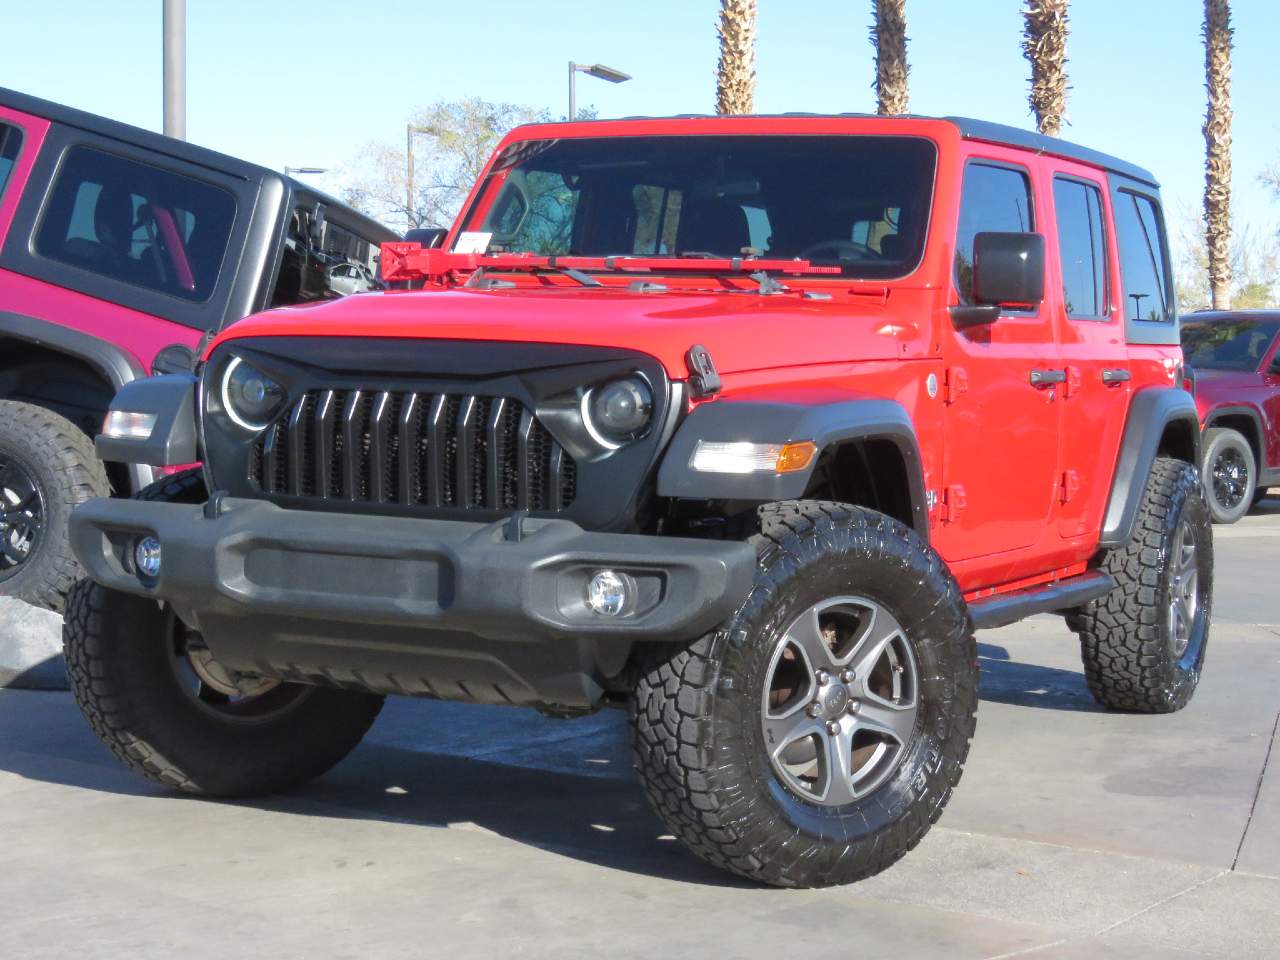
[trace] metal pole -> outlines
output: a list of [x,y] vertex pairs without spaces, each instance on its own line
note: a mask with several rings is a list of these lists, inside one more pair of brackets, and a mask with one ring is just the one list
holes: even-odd
[[406,189],[406,215],[407,229],[413,229],[415,226],[413,209],[414,205],[414,151],[413,144],[414,126],[410,122],[406,127],[407,164]]
[[568,65],[568,113],[567,120],[572,121],[576,119],[576,82],[577,64],[571,60]]
[[163,0],[163,131],[165,135],[186,140],[186,0]]

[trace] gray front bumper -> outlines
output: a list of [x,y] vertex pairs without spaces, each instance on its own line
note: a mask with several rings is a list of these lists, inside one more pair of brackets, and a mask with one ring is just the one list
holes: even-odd
[[[331,681],[388,692],[567,706],[587,706],[600,696],[597,680],[621,669],[634,640],[691,640],[727,618],[751,589],[755,552],[747,544],[584,531],[571,521],[525,517],[518,538],[511,522],[479,523],[287,510],[265,501],[226,499],[217,517],[197,506],[95,498],[75,509],[71,522],[71,545],[92,579],[110,588],[167,601],[187,624],[201,631],[215,656],[230,667],[293,679]],[[615,619],[594,613],[585,604],[586,581],[602,567],[623,571],[636,579],[640,604],[633,614]],[[134,572],[132,546],[143,534],[158,538],[163,552],[160,575],[151,581]],[[479,696],[467,685],[486,687]]]

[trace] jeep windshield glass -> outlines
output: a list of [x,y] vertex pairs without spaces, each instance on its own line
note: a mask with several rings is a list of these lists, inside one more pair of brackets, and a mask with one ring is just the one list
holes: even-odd
[[780,259],[803,258],[817,265],[839,265],[846,276],[875,279],[904,276],[918,265],[924,244],[933,190],[935,147],[921,138],[873,136],[703,136],[641,136],[523,141],[510,145],[494,164],[465,219],[456,249],[465,252],[698,258],[752,256]]
[[1220,369],[1243,371],[1256,371],[1280,328],[1280,319],[1244,318],[1227,322],[1184,320],[1181,327],[1181,339],[1186,364],[1193,368]]

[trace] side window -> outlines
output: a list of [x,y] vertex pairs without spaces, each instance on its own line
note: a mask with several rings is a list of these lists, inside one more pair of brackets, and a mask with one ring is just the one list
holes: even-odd
[[1019,169],[974,161],[965,169],[956,248],[956,283],[962,304],[972,304],[973,260],[974,238],[979,232],[1030,232],[1035,228],[1030,183],[1027,173]]
[[[340,223],[328,218],[317,221],[316,201],[309,199],[293,207],[285,240],[281,264],[270,302],[272,307],[319,301],[381,288],[378,278],[380,244],[362,236]],[[320,238],[318,245],[315,239],[317,231]]]
[[632,198],[635,208],[635,227],[631,253],[638,255],[664,255],[674,253],[683,197],[682,191],[659,186],[637,185],[632,189]]
[[1151,198],[1124,190],[1116,192],[1115,214],[1117,238],[1125,300],[1125,316],[1131,320],[1158,323],[1172,323],[1175,318],[1168,267],[1167,244],[1159,208]]
[[34,240],[37,255],[117,279],[128,284],[165,293],[188,301],[203,302],[211,297],[225,253],[236,209],[234,196],[219,187],[147,164],[119,157],[86,146],[68,148],[53,184]]
[[1075,319],[1105,319],[1107,299],[1107,279],[1105,233],[1101,193],[1098,187],[1077,180],[1059,177],[1054,180],[1054,203],[1066,310],[1068,317]]
[[0,123],[0,197],[4,195],[4,190],[11,172],[15,164],[22,141],[22,133],[16,126]]
[[510,249],[525,250],[542,255],[564,255],[570,252],[573,239],[574,215],[580,192],[577,186],[560,173],[533,169],[526,172],[515,171],[507,181],[481,229],[492,232],[490,253]]

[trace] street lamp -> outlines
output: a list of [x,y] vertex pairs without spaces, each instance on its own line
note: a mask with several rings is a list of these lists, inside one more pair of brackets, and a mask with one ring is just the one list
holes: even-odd
[[294,174],[303,175],[312,175],[327,173],[327,168],[323,168],[307,166],[298,167],[288,166],[284,166],[284,172],[287,177]]
[[616,84],[625,82],[633,78],[630,75],[616,69],[600,64],[580,64],[570,61],[568,65],[569,95],[569,110],[567,119],[572,122],[576,117],[576,75],[580,72]]
[[407,229],[415,228],[414,217],[414,150],[413,139],[415,134],[439,135],[439,128],[432,126],[416,125],[412,123],[406,123],[406,215]]

